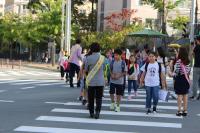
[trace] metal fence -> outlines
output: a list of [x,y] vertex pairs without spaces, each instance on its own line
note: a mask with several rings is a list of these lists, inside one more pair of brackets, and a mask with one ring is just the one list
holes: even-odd
[[22,61],[20,60],[13,60],[0,58],[0,68],[4,68],[17,69],[21,69],[22,63]]

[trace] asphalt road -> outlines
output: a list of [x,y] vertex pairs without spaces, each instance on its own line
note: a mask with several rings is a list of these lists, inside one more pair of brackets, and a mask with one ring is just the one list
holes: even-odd
[[[104,93],[105,97],[103,100],[103,105],[101,115],[99,120],[91,119],[85,106],[82,106],[80,102],[76,100],[80,92],[79,88],[70,88],[68,84],[60,80],[59,73],[34,69],[26,69],[22,70],[4,70],[0,71],[0,133],[17,133],[15,132],[23,133],[27,132],[48,133],[101,133],[154,133],[200,133],[200,101],[189,101],[189,115],[184,118],[174,116],[177,110],[176,101],[171,98],[168,103],[164,102],[160,102],[158,107],[159,111],[157,114],[146,115],[144,106],[145,104],[145,90],[139,90],[139,95],[130,101],[124,99],[121,105],[121,112],[116,113],[109,110],[110,101],[108,94],[108,88],[105,89]],[[172,83],[169,78],[168,82]]]

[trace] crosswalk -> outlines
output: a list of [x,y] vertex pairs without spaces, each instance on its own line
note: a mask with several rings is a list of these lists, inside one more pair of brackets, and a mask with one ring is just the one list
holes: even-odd
[[[158,108],[158,113],[152,113],[148,115],[145,112],[145,91],[141,89],[138,92],[138,96],[133,98],[132,100],[127,100],[127,97],[123,98],[120,106],[122,111],[118,112],[114,112],[109,109],[110,104],[109,95],[109,91],[105,88],[104,95],[105,97],[103,98],[102,109],[100,117],[98,120],[89,118],[89,113],[85,106],[82,105],[81,102],[77,101],[60,102],[52,101],[45,102],[45,104],[52,105],[53,109],[45,115],[38,116],[34,121],[37,123],[30,125],[22,125],[13,130],[16,132],[24,132],[47,133],[81,133],[79,132],[88,133],[144,133],[153,128],[155,131],[160,132],[163,128],[163,131],[167,129],[182,129],[183,125],[182,126],[183,117],[179,117],[175,115],[177,108],[176,101],[171,99],[167,102],[160,101]],[[60,124],[64,123],[67,125],[56,127],[49,123],[60,123]],[[127,94],[127,90],[125,93]]]
[[[24,90],[33,89],[37,88],[41,88],[47,86],[57,86],[58,88],[69,87],[70,87],[68,83],[67,85],[66,82],[62,80],[55,80],[51,79],[41,80],[36,79],[34,80],[18,79],[8,79],[4,80],[0,79],[0,85],[8,85],[15,86],[13,87],[17,89]],[[0,88],[0,93],[2,93],[7,91],[9,90],[5,90],[2,88],[4,87]],[[13,88],[9,88],[12,89],[13,89]]]
[[1,79],[5,78],[6,77],[14,77],[12,76],[17,77],[23,77],[30,76],[28,77],[33,76],[38,76],[36,77],[43,76],[57,77],[59,76],[59,72],[45,71],[39,70],[41,71],[31,70],[32,71],[26,70],[3,70],[5,71],[0,71],[0,75]]

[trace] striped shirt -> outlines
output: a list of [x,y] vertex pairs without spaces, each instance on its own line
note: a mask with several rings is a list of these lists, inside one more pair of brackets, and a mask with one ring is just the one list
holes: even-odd
[[[181,66],[182,63],[180,59],[176,61],[175,67],[174,71],[175,75],[184,75],[184,72]],[[188,63],[188,65],[184,65],[183,63],[183,67],[184,66],[187,73],[189,76],[190,72],[191,68],[190,68]]]

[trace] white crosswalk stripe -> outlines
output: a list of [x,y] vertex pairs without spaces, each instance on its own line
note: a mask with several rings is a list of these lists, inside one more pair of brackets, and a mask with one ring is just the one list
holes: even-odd
[[15,76],[19,77],[23,77],[30,76],[28,77],[33,76],[38,76],[36,77],[41,76],[47,76],[54,77],[58,77],[60,76],[59,72],[51,72],[47,71],[49,72],[41,71],[30,71],[26,70],[28,71],[24,70],[6,70],[2,72],[0,72],[0,77],[11,77]]
[[100,124],[117,125],[123,125],[127,126],[125,125],[134,126],[140,126],[157,127],[161,127],[178,128],[182,128],[182,124],[178,123],[171,123],[155,122],[138,121],[130,121],[126,120],[128,121],[122,120],[111,120],[99,119],[99,120],[83,118],[67,117],[51,116],[41,116],[36,119],[37,120],[44,121],[48,121],[65,122],[72,122],[79,123]]
[[58,128],[46,127],[42,127],[26,126],[22,126],[14,130],[15,131],[31,132],[42,133],[135,133],[133,132],[122,132],[110,131],[98,130],[94,130],[78,129],[62,128]]
[[[131,133],[138,132],[137,130],[139,127],[143,128],[147,128],[147,131],[150,127],[158,129],[159,132],[161,128],[162,129],[182,129],[182,123],[183,117],[179,117],[175,115],[177,109],[176,100],[171,100],[171,99],[167,102],[159,101],[158,113],[152,113],[148,115],[145,112],[145,90],[138,90],[138,96],[134,97],[129,101],[125,98],[122,99],[122,103],[120,104],[121,110],[120,112],[109,111],[110,103],[109,90],[105,89],[104,94],[105,98],[102,99],[103,103],[102,104],[102,110],[100,114],[100,119],[96,120],[97,119],[88,118],[89,114],[89,111],[85,109],[87,107],[83,106],[81,102],[69,102],[71,101],[65,102],[45,102],[46,104],[50,104],[57,107],[52,109],[48,115],[43,115],[36,117],[35,121],[42,123],[47,123],[47,125],[43,126],[35,124],[31,125],[23,125],[13,130],[15,131],[22,132],[50,133],[69,133],[67,132],[74,133],[84,132],[91,133],[130,133],[130,130],[126,130],[129,125],[132,130]],[[54,123],[75,123],[71,126],[67,126],[69,125],[58,127],[53,127],[52,125],[48,126],[49,122]],[[118,129],[114,130],[107,127],[105,131],[98,127],[103,126],[108,127],[112,126],[116,127],[120,126],[121,127],[126,127],[126,128]],[[95,128],[90,128],[90,125],[84,128],[77,126],[84,124],[93,124]],[[136,129],[133,127],[138,127]],[[127,90],[126,93],[127,95]]]

